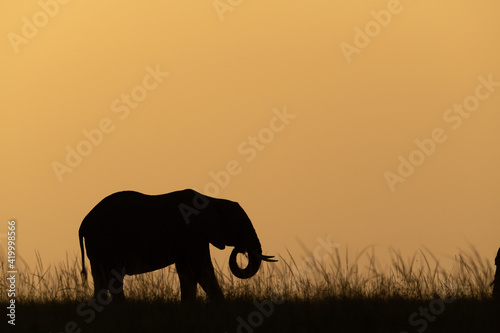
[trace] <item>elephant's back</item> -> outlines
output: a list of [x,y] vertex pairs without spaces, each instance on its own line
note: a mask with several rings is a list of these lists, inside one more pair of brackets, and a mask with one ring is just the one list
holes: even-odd
[[172,227],[179,228],[183,220],[182,214],[179,207],[182,203],[192,206],[195,195],[202,195],[193,190],[188,189],[159,195],[149,195],[134,191],[123,191],[114,193],[101,200],[87,215],[82,222],[79,233],[85,236],[85,234],[98,232],[102,234],[110,232],[119,233],[122,231],[128,233],[135,228],[140,228],[149,232],[161,232]]

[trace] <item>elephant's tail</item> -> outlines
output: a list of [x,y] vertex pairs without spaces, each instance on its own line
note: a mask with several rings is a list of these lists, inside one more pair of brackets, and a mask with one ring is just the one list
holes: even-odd
[[79,232],[79,237],[80,247],[82,259],[82,268],[81,273],[82,279],[85,284],[87,283],[87,272],[85,266],[85,252],[83,240],[83,236],[81,232]]

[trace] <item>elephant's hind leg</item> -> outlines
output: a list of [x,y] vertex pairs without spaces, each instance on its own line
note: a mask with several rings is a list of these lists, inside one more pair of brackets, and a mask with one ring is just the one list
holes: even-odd
[[[91,262],[92,273],[94,281],[94,297],[101,303],[105,305],[110,303],[112,300],[125,301],[125,298],[123,288],[124,270],[117,268],[110,268],[110,265],[103,262]],[[111,294],[109,296],[108,290]]]
[[124,294],[124,285],[125,269],[114,268],[111,273],[111,277],[108,285],[108,289],[109,289],[113,298],[113,300],[118,300],[116,301],[122,302],[126,301],[126,298]]
[[94,298],[98,298],[99,294],[103,294],[105,291],[107,294],[106,277],[106,270],[104,266],[100,263],[95,261],[91,261],[91,267],[92,275],[94,283]]

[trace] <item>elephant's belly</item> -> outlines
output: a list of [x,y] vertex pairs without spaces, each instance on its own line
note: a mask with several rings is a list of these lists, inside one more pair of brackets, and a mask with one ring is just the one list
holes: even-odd
[[134,258],[127,261],[125,265],[125,272],[127,275],[131,275],[144,273],[154,271],[168,266],[174,263],[174,260],[170,259],[159,259],[155,260],[140,258]]

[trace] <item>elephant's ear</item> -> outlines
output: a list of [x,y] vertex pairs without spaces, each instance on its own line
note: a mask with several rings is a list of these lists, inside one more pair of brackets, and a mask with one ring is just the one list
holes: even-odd
[[206,208],[200,209],[193,222],[190,227],[195,229],[198,234],[203,238],[219,249],[224,250],[226,245],[225,238],[226,231],[223,224],[219,203],[215,200],[212,199]]
[[196,239],[202,239],[209,242],[216,247],[221,250],[225,249],[225,244],[222,239],[222,238],[214,229],[207,225],[207,220],[198,220],[188,226],[188,230],[190,230],[190,233],[196,233]]
[[218,242],[209,242],[216,247],[221,250],[224,250],[225,248],[225,244]]
[[219,216],[215,216],[208,220],[203,221],[204,226],[203,230],[206,237],[209,242],[214,246],[221,250],[224,250],[226,245],[225,238],[225,232],[222,221],[221,221]]

